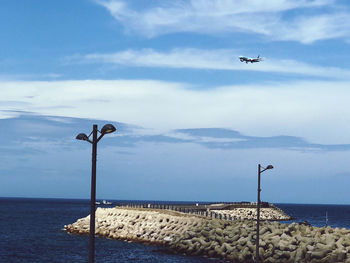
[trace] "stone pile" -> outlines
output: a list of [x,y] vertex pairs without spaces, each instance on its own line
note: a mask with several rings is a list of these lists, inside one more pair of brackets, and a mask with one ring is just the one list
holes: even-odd
[[[227,215],[231,216],[234,220],[255,220],[257,217],[257,209],[255,208],[235,208],[231,210],[210,210],[218,214]],[[292,218],[286,214],[281,210],[272,207],[270,208],[261,208],[260,211],[260,219],[263,220],[277,220],[275,221],[291,220]]]
[[[231,262],[254,262],[256,233],[256,222],[247,220],[228,221],[203,217],[170,211],[162,210],[138,209],[98,208],[96,212],[96,235],[117,239],[132,241],[160,244],[165,246],[174,252],[225,259]],[[264,221],[260,227],[260,252],[261,262],[276,263],[308,262],[315,263],[350,262],[350,231],[346,229],[331,228],[329,227],[319,228],[296,223],[288,224]],[[65,230],[71,233],[84,234],[89,233],[89,215],[70,225],[65,226]]]
[[[290,224],[283,224],[276,222],[262,222],[260,229],[260,262],[277,263],[308,262],[315,263],[350,262],[350,231],[345,229],[319,228],[304,225],[300,225],[296,223]],[[255,253],[256,227],[256,223],[251,221],[240,221],[234,222],[218,220],[205,220],[202,226],[186,233],[181,236],[176,236],[170,245],[173,250],[183,253],[194,255],[207,255],[205,256],[225,259],[231,262],[254,262]]]
[[[117,239],[139,242],[143,242],[159,244],[163,244],[168,241],[172,240],[175,235],[179,235],[187,230],[196,228],[201,221],[201,218],[184,214],[178,212],[162,210],[139,209],[125,208],[97,208],[96,213],[95,234],[100,236]],[[90,225],[90,216],[79,219],[74,223],[69,225],[65,225],[64,228],[67,232],[78,234],[88,234]]]

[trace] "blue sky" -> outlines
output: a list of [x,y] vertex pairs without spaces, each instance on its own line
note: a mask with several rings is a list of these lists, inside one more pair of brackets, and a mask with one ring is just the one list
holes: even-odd
[[[93,124],[114,123],[118,133],[104,137],[97,146],[99,155],[97,197],[108,199],[189,200],[208,201],[254,201],[256,197],[257,165],[273,164],[275,169],[264,172],[262,183],[262,199],[270,202],[299,203],[350,203],[347,186],[350,182],[350,121],[350,109],[348,101],[350,94],[350,6],[347,1],[325,0],[286,0],[210,1],[206,0],[178,1],[66,0],[48,1],[2,0],[0,11],[0,121],[1,127],[0,196],[89,198],[91,150],[90,145],[73,139],[80,132],[89,133]],[[261,63],[248,64],[239,62],[240,55],[252,57],[260,56],[265,59]]]

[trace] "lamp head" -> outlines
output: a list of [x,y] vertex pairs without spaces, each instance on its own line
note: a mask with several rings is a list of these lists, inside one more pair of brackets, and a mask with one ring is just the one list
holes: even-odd
[[101,130],[101,134],[104,134],[102,135],[112,133],[117,130],[116,129],[112,124],[106,124],[106,126],[105,124]]
[[81,133],[77,135],[76,138],[78,140],[82,140],[89,141],[89,139],[87,135],[83,133]]
[[269,165],[264,169],[269,170],[267,169],[272,169],[275,168],[271,165]]

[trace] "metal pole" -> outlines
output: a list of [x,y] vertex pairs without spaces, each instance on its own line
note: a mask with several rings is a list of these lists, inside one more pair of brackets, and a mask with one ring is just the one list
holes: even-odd
[[261,165],[259,163],[258,168],[258,178],[257,201],[257,220],[256,237],[256,262],[258,263],[259,261],[259,236],[260,218],[260,194],[261,190],[260,185]]
[[94,263],[95,241],[95,213],[96,191],[96,172],[97,150],[97,135],[98,129],[97,124],[93,125],[92,158],[92,166],[91,187],[91,191],[90,212],[90,228],[89,235],[90,239],[89,248],[89,263]]

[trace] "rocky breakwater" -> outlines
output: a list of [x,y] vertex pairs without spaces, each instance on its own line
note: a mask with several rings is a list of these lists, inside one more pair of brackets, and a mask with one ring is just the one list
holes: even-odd
[[[158,210],[126,208],[98,208],[96,211],[96,215],[95,234],[101,236],[111,238],[137,242],[141,242],[157,244],[164,244],[172,240],[176,235],[180,236],[185,232],[189,230],[194,229],[200,225],[202,219],[198,217],[177,212],[165,210]],[[76,234],[88,234],[90,225],[90,216],[79,219],[74,223],[69,225],[65,225],[64,229],[68,232]]]
[[[225,259],[231,262],[254,262],[256,233],[256,222],[247,220],[230,221],[210,218],[163,210],[104,208],[98,208],[96,215],[96,234],[102,236],[118,239],[162,244],[172,251],[179,253]],[[350,262],[350,230],[333,228],[328,227],[320,228],[295,223],[289,224],[282,224],[278,222],[263,221],[260,227],[260,252],[261,262],[278,263],[306,262],[315,263]],[[73,233],[84,234],[89,233],[89,217],[85,217],[72,224],[65,227],[66,231]]]
[[[308,262],[315,263],[350,262],[350,231],[345,229],[332,228],[328,227],[324,228],[319,228],[295,223],[289,224],[282,224],[278,222],[262,222],[260,228],[260,252],[261,262],[277,263]],[[256,228],[256,222],[250,221],[239,221],[235,222],[219,220],[205,220],[200,228],[196,228],[187,232],[181,236],[176,236],[170,245],[173,250],[183,253],[195,255],[205,255],[211,257],[226,259],[232,262],[254,262],[255,252]]]

